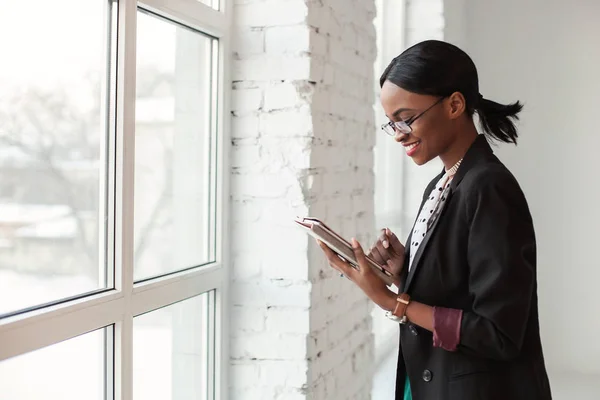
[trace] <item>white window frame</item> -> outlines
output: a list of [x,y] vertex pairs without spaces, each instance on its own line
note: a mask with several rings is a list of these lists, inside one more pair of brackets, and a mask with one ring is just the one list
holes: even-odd
[[[375,64],[375,106],[377,141],[374,149],[375,155],[375,217],[377,228],[388,227],[397,234],[402,242],[406,239],[414,222],[422,197],[422,193],[430,179],[441,171],[442,165],[439,160],[430,162],[427,166],[416,166],[409,158],[402,154],[404,150],[390,137],[381,132],[380,126],[389,121],[385,116],[379,102],[380,89],[379,84],[380,75],[392,59],[400,54],[411,45],[418,41],[430,38],[443,39],[443,25],[440,30],[428,23],[422,28],[423,16],[429,15],[422,10],[432,9],[432,18],[438,17],[435,13],[444,3],[440,0],[417,1],[413,0],[376,0],[378,15],[376,21],[378,53]],[[390,353],[397,351],[397,329],[377,310],[373,311],[373,324],[375,340],[376,366],[385,362]]]
[[393,138],[386,136],[380,129],[381,125],[389,121],[381,108],[379,80],[382,73],[390,61],[406,48],[407,25],[407,0],[394,1],[384,0],[377,0],[378,16],[376,21],[378,53],[375,64],[375,107],[377,138],[375,149],[375,162],[376,190],[375,196],[376,212],[375,210],[377,227],[387,226],[399,235],[405,235],[403,221],[404,223],[405,203],[403,187],[405,169],[405,160]]
[[[407,24],[406,7],[407,0],[376,0],[377,16],[374,22],[377,30],[377,45],[378,51],[374,67],[374,85],[375,97],[376,144],[374,148],[374,169],[376,185],[375,190],[375,217],[377,229],[388,227],[402,239],[406,233],[403,224],[405,209],[404,186],[405,161],[397,143],[380,129],[381,125],[389,121],[381,108],[379,81],[381,74],[390,61],[405,49]],[[376,368],[380,367],[397,348],[397,328],[383,314],[380,309],[375,308],[372,313],[375,344],[375,358]]]
[[[108,193],[116,199],[113,207],[109,207],[109,219],[116,223],[108,229],[108,260],[115,259],[107,267],[114,270],[114,289],[5,318],[0,320],[0,362],[36,350],[109,326],[114,328],[114,354],[107,376],[107,400],[132,400],[133,393],[133,317],[216,289],[215,304],[214,377],[215,387],[210,389],[215,399],[227,399],[228,341],[227,309],[228,305],[228,245],[227,241],[229,184],[228,178],[229,96],[229,76],[231,3],[227,0],[220,0],[220,10],[216,10],[196,0],[115,0],[113,4],[118,4],[116,107],[112,112],[116,126],[116,141],[109,146],[109,160],[114,160],[114,165],[109,165]],[[134,284],[133,273],[134,197],[136,70],[136,26],[138,7],[145,9],[210,35],[218,39],[218,59],[213,61],[219,76],[216,83],[217,110],[216,261],[210,264]]]

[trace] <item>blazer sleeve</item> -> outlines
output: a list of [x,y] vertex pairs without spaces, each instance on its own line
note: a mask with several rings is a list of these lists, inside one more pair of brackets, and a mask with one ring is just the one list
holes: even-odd
[[471,309],[463,312],[460,332],[459,351],[494,359],[505,360],[519,356],[530,314],[530,309],[536,286],[535,260],[536,254],[535,236],[531,216],[524,196],[515,178],[505,169],[482,174],[474,182],[473,188],[467,197],[467,217],[469,221],[468,252],[469,275],[468,280],[470,294],[473,300]]

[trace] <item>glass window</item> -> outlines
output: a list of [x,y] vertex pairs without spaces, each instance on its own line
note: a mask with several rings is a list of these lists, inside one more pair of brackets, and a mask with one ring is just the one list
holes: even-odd
[[75,338],[0,362],[0,398],[10,400],[31,400],[35,399],[56,400],[105,400],[105,390],[106,361],[105,352],[105,335],[112,332],[112,328],[104,328]]
[[198,32],[141,11],[138,18],[135,178],[135,241],[134,256],[136,281],[207,263],[214,260],[214,225],[211,211],[214,192],[211,175],[211,148],[214,142],[213,113],[213,51],[217,48],[213,39]]
[[0,2],[0,52],[2,59],[0,66],[0,224],[0,315],[102,288],[108,286],[105,258],[106,220],[107,120],[108,111],[106,91],[111,61],[109,45],[111,33],[110,2],[101,0],[49,2],[45,0],[29,0],[16,2]]
[[209,398],[212,373],[214,367],[212,349],[214,349],[213,337],[214,327],[214,292],[209,292],[134,318],[133,356],[134,360],[134,400],[142,400],[154,398],[164,400],[205,400]]
[[216,10],[218,10],[220,5],[219,4],[219,0],[196,0],[206,5],[215,9]]
[[222,342],[214,337],[229,335],[222,327],[223,308],[215,315],[215,297],[226,280],[226,265],[216,258],[217,244],[224,253],[223,240],[217,240],[215,229],[227,220],[227,208],[217,211],[216,198],[229,198],[221,161],[223,116],[227,114],[222,78],[215,72],[224,70],[231,52],[218,53],[230,37],[229,18],[213,10],[226,0],[142,0],[135,2],[115,0],[27,0],[12,2],[0,1],[0,228],[0,400],[92,400],[131,399],[133,391],[138,399],[211,399],[226,391],[224,378],[227,365],[214,358]]

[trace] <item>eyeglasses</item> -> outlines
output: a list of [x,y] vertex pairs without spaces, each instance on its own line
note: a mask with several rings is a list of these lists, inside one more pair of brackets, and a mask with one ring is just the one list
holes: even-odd
[[412,128],[411,126],[416,120],[422,116],[428,111],[445,99],[445,97],[442,97],[433,104],[422,112],[415,116],[405,121],[404,120],[396,121],[390,121],[382,125],[381,128],[386,134],[390,136],[394,136],[398,133],[399,134],[408,134],[412,132]]

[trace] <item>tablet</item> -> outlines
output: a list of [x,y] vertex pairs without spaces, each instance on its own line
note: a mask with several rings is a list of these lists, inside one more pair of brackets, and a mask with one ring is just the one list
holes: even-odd
[[[298,217],[294,221],[307,232],[311,236],[323,242],[341,258],[347,262],[356,269],[360,269],[356,260],[352,246],[349,242],[331,229],[324,223],[317,218],[307,217],[302,218]],[[370,257],[366,255],[367,262],[380,279],[381,279],[389,286],[393,284],[394,278],[392,274]]]

